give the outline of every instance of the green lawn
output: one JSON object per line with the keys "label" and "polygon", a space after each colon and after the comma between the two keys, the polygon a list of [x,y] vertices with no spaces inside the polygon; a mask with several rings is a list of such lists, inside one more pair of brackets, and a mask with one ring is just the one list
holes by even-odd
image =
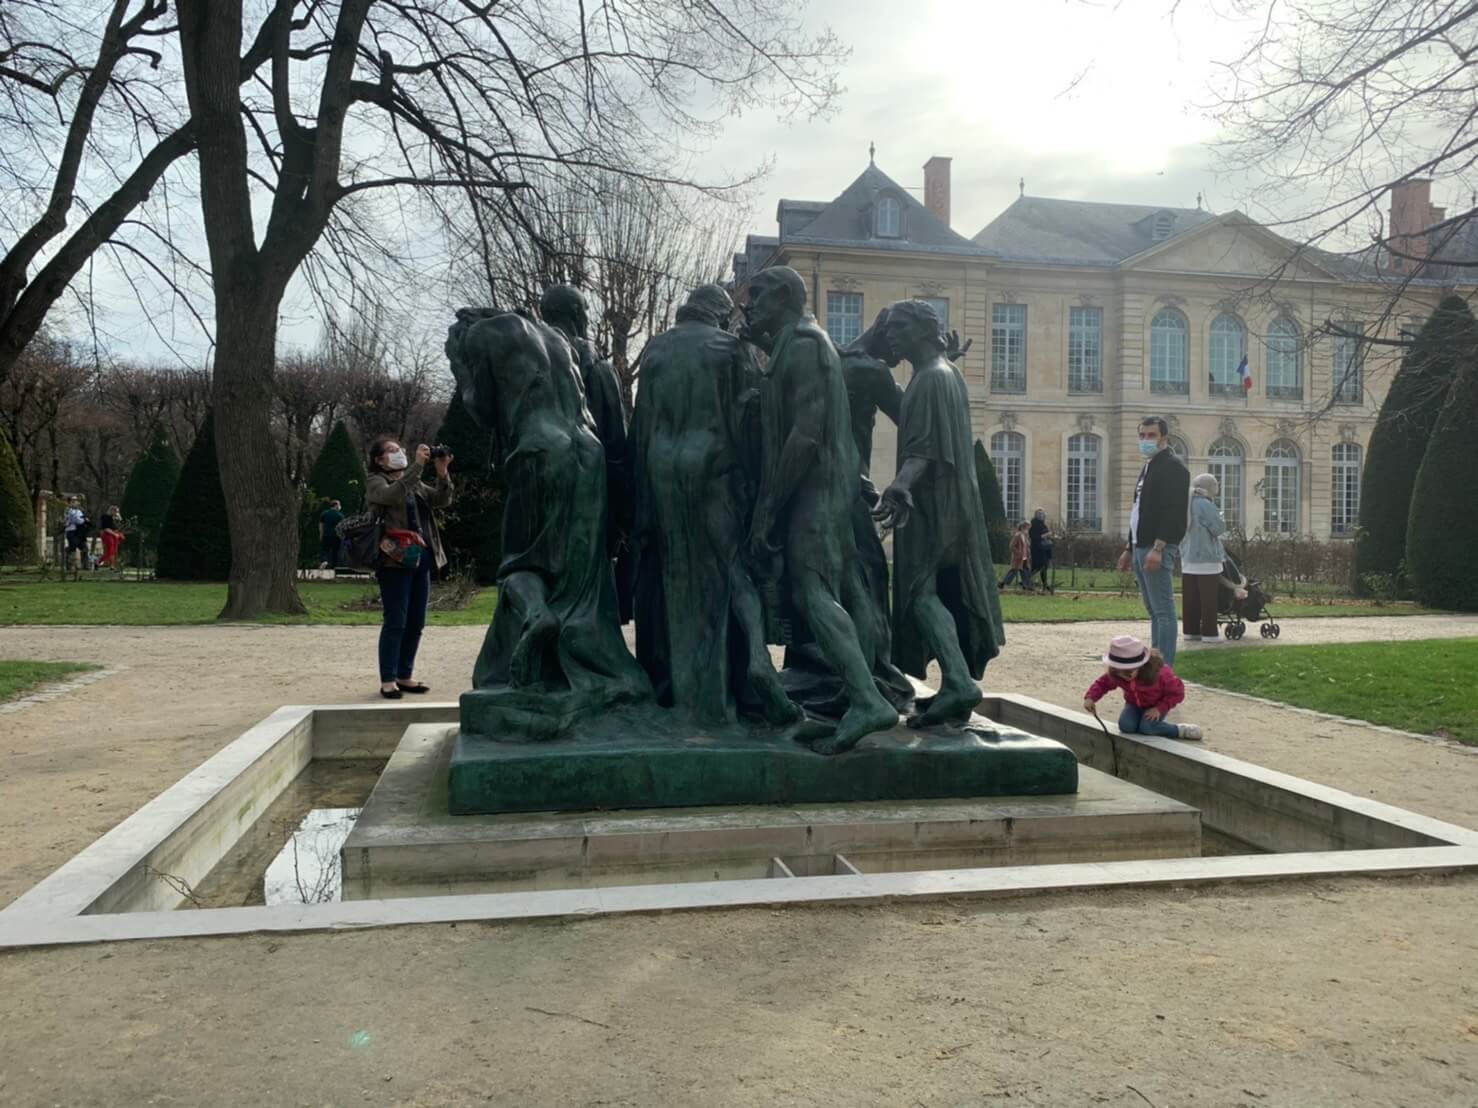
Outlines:
{"label": "green lawn", "polygon": [[[30,575],[9,572],[0,578],[0,625],[64,624],[174,625],[212,623],[224,604],[226,590],[223,584],[116,580],[41,581]],[[1013,586],[1002,594],[1003,611],[1008,622],[1069,622],[1089,620],[1142,621],[1146,616],[1137,594],[1117,595],[1111,592],[1072,593],[1060,587],[1056,595],[1025,594]],[[267,618],[272,623],[378,624],[380,611],[362,606],[363,600],[377,595],[373,583],[341,582],[299,582],[299,592],[309,609],[307,616]],[[1280,620],[1314,617],[1421,614],[1424,610],[1408,604],[1314,603],[1280,600],[1274,606]],[[430,623],[438,626],[485,625],[491,621],[497,590],[485,587],[465,609],[431,612]]]}
{"label": "green lawn", "polygon": [[[225,584],[112,580],[52,581],[20,580],[9,574],[0,585],[0,625],[67,624],[170,625],[213,623],[224,604],[226,592]],[[380,610],[361,607],[362,600],[378,595],[374,583],[336,582],[299,582],[299,592],[310,612],[298,617],[267,617],[271,623],[379,624]],[[496,598],[496,589],[482,589],[466,609],[430,612],[431,625],[485,625],[490,622]]]}
{"label": "green lawn", "polygon": [[63,680],[76,673],[94,670],[96,666],[88,663],[64,662],[0,660],[0,701],[11,700],[40,686]]}
{"label": "green lawn", "polygon": [[1178,655],[1175,668],[1181,676],[1201,683],[1334,714],[1478,745],[1478,638],[1307,646],[1281,646],[1270,649],[1225,648]]}

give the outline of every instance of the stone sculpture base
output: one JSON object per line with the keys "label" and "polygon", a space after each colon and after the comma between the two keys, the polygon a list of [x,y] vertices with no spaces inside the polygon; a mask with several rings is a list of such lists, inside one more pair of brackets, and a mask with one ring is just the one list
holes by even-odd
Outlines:
{"label": "stone sculpture base", "polygon": [[625,707],[576,724],[570,737],[544,742],[498,742],[476,734],[458,733],[449,765],[448,800],[452,815],[743,805],[763,805],[1071,794],[1077,790],[1078,766],[1072,752],[1059,742],[999,729],[978,715],[967,728],[911,730],[904,726],[865,737],[855,750],[833,757],[818,755],[783,731],[685,731],[643,709]]}

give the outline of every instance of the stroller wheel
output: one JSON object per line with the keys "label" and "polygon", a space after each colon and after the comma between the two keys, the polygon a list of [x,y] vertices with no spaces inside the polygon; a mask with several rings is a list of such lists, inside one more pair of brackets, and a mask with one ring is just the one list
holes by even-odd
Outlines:
{"label": "stroller wheel", "polygon": [[1280,632],[1281,630],[1279,625],[1275,623],[1271,624],[1271,634],[1274,639],[1280,637]]}
{"label": "stroller wheel", "polygon": [[1265,639],[1271,638],[1272,633],[1270,624],[1266,623],[1261,624],[1259,629],[1261,637]]}

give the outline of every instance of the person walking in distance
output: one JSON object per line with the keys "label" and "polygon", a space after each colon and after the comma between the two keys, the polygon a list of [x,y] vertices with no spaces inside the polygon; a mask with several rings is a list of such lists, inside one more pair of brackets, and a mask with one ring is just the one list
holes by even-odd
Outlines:
{"label": "person walking in distance", "polygon": [[345,519],[340,500],[332,499],[320,516],[320,569],[336,570],[339,555],[340,541],[336,530],[340,522]]}
{"label": "person walking in distance", "polygon": [[110,505],[100,518],[100,536],[103,548],[103,554],[98,564],[101,567],[105,566],[116,570],[120,568],[117,560],[120,547],[125,537],[123,530],[123,518],[118,505]]}
{"label": "person walking in distance", "polygon": [[[79,570],[89,570],[89,561],[87,545],[87,537],[90,530],[90,523],[78,497],[72,496],[68,498],[63,524],[65,541],[65,560]],[[76,559],[72,558],[75,551]]]}
{"label": "person walking in distance", "polygon": [[1137,480],[1130,516],[1128,542],[1118,561],[1119,572],[1134,571],[1151,624],[1151,643],[1168,664],[1174,661],[1178,637],[1173,580],[1181,542],[1187,528],[1190,473],[1169,448],[1168,427],[1164,418],[1151,416],[1142,420],[1138,429],[1138,448],[1145,461]]}
{"label": "person walking in distance", "polygon": [[[448,472],[453,457],[448,450],[432,460],[432,448],[422,443],[411,460],[396,439],[380,435],[370,446],[365,498],[383,521],[385,540],[380,544],[385,563],[376,571],[381,596],[383,617],[378,649],[380,696],[397,700],[405,693],[426,693],[430,686],[413,679],[415,660],[426,617],[433,569],[441,569],[447,561],[432,509],[450,504],[453,491]],[[426,469],[434,467],[434,484],[423,480]]]}
{"label": "person walking in distance", "polygon": [[1030,547],[1030,567],[1043,591],[1052,592],[1048,577],[1048,570],[1052,555],[1054,536],[1047,523],[1045,507],[1036,507],[1028,532]]}
{"label": "person walking in distance", "polygon": [[1188,527],[1183,545],[1182,586],[1184,613],[1184,636],[1187,641],[1223,642],[1217,628],[1217,604],[1219,585],[1226,556],[1222,538],[1227,526],[1214,501],[1220,488],[1216,478],[1210,474],[1200,474],[1193,480]]}
{"label": "person walking in distance", "polygon": [[1031,578],[1032,568],[1030,549],[1028,524],[1024,521],[1018,524],[1010,539],[1010,550],[1011,568],[1004,578],[997,586],[1002,590],[1018,579],[1024,591],[1032,591]]}

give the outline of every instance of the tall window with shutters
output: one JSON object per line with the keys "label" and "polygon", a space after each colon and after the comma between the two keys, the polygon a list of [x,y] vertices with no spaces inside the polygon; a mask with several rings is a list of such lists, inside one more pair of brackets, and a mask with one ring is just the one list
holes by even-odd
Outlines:
{"label": "tall window with shutters", "polygon": [[1069,528],[1085,531],[1098,531],[1103,527],[1100,507],[1101,455],[1099,436],[1085,432],[1071,436],[1068,441],[1066,496],[1066,521]]}
{"label": "tall window with shutters", "polygon": [[1300,456],[1297,447],[1289,440],[1279,440],[1271,445],[1266,452],[1264,461],[1263,494],[1264,510],[1263,531],[1270,534],[1294,534],[1298,532],[1300,493]]}
{"label": "tall window with shutters", "polygon": [[1244,455],[1240,443],[1228,436],[1214,442],[1209,450],[1208,471],[1217,480],[1219,487],[1217,505],[1229,530],[1241,530],[1243,526],[1243,491]]}
{"label": "tall window with shutters", "polygon": [[1183,314],[1172,308],[1163,308],[1151,319],[1150,380],[1152,393],[1188,393],[1188,324]]}
{"label": "tall window with shutters", "polygon": [[1102,392],[1102,309],[1097,307],[1080,306],[1070,308],[1068,346],[1068,387],[1071,392]]}
{"label": "tall window with shutters", "polygon": [[860,337],[862,330],[863,297],[860,293],[829,291],[827,295],[826,329],[834,344],[839,348],[849,345]]}
{"label": "tall window with shutters", "polygon": [[1025,442],[1024,436],[1016,432],[1002,431],[991,435],[990,452],[1000,485],[1004,508],[1007,520],[1014,524],[1023,518],[1024,504],[1024,476]]}
{"label": "tall window with shutters", "polygon": [[1332,447],[1332,479],[1333,499],[1331,519],[1331,531],[1334,536],[1347,537],[1354,534],[1358,524],[1360,501],[1361,473],[1361,447],[1356,443],[1338,443]]}

